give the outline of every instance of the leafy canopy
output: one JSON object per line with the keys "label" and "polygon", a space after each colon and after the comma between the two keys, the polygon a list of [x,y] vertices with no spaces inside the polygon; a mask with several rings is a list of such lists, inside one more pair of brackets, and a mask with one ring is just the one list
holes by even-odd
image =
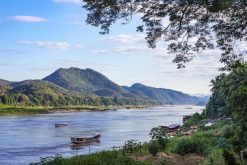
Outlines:
{"label": "leafy canopy", "polygon": [[[178,68],[183,68],[185,63],[190,61],[200,52],[207,49],[214,49],[216,46],[222,50],[222,55],[220,61],[225,64],[224,70],[230,70],[236,61],[241,61],[243,53],[235,51],[237,48],[236,43],[242,41],[247,41],[247,0],[98,0],[94,1],[88,0],[84,0],[85,4],[83,6],[88,12],[86,23],[101,28],[101,34],[108,34],[109,32],[110,26],[118,20],[122,20],[124,24],[130,22],[134,14],[138,14],[142,22],[137,28],[137,32],[146,32],[146,40],[150,48],[155,48],[158,40],[169,41],[168,52],[176,55],[173,62],[177,63]],[[163,23],[168,21],[168,26]]]}

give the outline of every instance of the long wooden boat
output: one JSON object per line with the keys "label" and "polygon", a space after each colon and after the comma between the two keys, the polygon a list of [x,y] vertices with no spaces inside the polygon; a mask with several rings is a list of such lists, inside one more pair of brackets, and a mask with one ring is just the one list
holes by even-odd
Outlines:
{"label": "long wooden boat", "polygon": [[66,123],[55,123],[55,127],[65,127],[69,125]]}
{"label": "long wooden boat", "polygon": [[96,145],[97,145],[101,142],[100,139],[97,140],[89,142],[81,143],[72,143],[70,146],[71,149],[74,150],[78,150],[83,148],[87,146]]}
{"label": "long wooden boat", "polygon": [[82,137],[71,137],[71,143],[75,144],[79,144],[93,142],[99,140],[101,136],[100,133],[98,133],[92,136]]}

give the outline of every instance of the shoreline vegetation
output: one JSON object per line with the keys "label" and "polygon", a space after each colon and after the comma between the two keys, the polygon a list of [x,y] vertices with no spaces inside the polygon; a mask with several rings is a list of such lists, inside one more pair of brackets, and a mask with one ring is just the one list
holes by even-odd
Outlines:
{"label": "shoreline vegetation", "polygon": [[[76,164],[91,165],[95,164],[106,165],[181,165],[204,164],[212,165],[219,164],[230,165],[236,165],[240,162],[236,154],[225,148],[227,144],[227,139],[225,139],[226,129],[230,126],[232,121],[227,119],[215,120],[215,122],[212,126],[208,127],[205,126],[205,118],[201,118],[200,114],[195,114],[192,118],[188,120],[174,136],[169,136],[161,129],[155,128],[150,131],[151,140],[148,142],[142,143],[135,140],[126,141],[124,146],[118,147],[113,147],[109,150],[93,153],[86,155],[80,155],[66,158],[59,154],[51,157],[41,158],[41,161],[37,163],[32,163],[29,165],[53,165],[57,164],[62,165],[72,165]],[[198,126],[198,130],[190,135],[183,135],[182,132],[196,125]],[[234,162],[233,164],[229,164],[228,161]],[[237,160],[228,160],[232,158]]]}
{"label": "shoreline vegetation", "polygon": [[45,114],[61,112],[62,113],[78,112],[87,111],[104,111],[120,109],[140,109],[149,107],[152,105],[135,105],[117,106],[92,106],[88,105],[82,106],[68,106],[54,107],[48,106],[50,107],[38,106],[32,107],[16,106],[0,105],[0,116],[13,115],[19,115],[38,114]]}

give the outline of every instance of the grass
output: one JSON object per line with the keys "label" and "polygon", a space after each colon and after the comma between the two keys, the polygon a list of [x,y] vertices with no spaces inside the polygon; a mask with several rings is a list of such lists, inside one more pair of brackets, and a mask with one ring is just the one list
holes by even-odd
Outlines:
{"label": "grass", "polygon": [[212,127],[208,128],[202,127],[195,133],[190,136],[177,136],[173,138],[169,139],[168,143],[164,151],[167,152],[177,153],[181,155],[185,155],[189,153],[195,153],[204,156],[206,156],[210,154],[213,149],[214,151],[216,147],[217,148],[219,141],[222,136],[222,130],[226,124],[225,122],[220,121],[215,123]]}
{"label": "grass", "polygon": [[[54,157],[52,157],[42,158],[38,165],[150,165],[152,164],[148,163],[137,161],[127,156],[123,155],[116,151],[101,151],[103,152],[96,153],[89,155],[85,155],[77,156],[70,158],[62,158],[62,157],[58,155]],[[31,165],[35,165],[35,163],[31,163]]]}

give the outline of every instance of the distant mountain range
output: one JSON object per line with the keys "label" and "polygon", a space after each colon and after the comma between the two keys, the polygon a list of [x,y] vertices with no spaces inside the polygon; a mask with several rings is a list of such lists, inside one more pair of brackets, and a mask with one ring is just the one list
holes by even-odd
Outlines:
{"label": "distant mountain range", "polygon": [[[2,98],[2,102],[6,102],[6,99],[13,99],[14,101],[21,100],[25,100],[32,103],[39,102],[34,104],[42,105],[43,102],[49,104],[54,103],[58,104],[64,100],[70,104],[78,103],[83,104],[79,99],[90,98],[100,98],[102,103],[102,98],[108,98],[109,104],[115,100],[128,100],[128,103],[141,102],[141,103],[150,102],[158,104],[175,104],[180,105],[182,104],[205,105],[210,97],[203,97],[191,96],[182,92],[177,91],[169,89],[157,88],[147,86],[142,84],[136,83],[130,87],[124,86],[120,86],[112,81],[102,74],[94,70],[90,69],[81,69],[73,67],[67,69],[61,68],[57,70],[53,73],[41,80],[27,80],[19,82],[12,82],[5,80],[0,79],[0,97]],[[47,103],[46,100],[51,100]]]}

